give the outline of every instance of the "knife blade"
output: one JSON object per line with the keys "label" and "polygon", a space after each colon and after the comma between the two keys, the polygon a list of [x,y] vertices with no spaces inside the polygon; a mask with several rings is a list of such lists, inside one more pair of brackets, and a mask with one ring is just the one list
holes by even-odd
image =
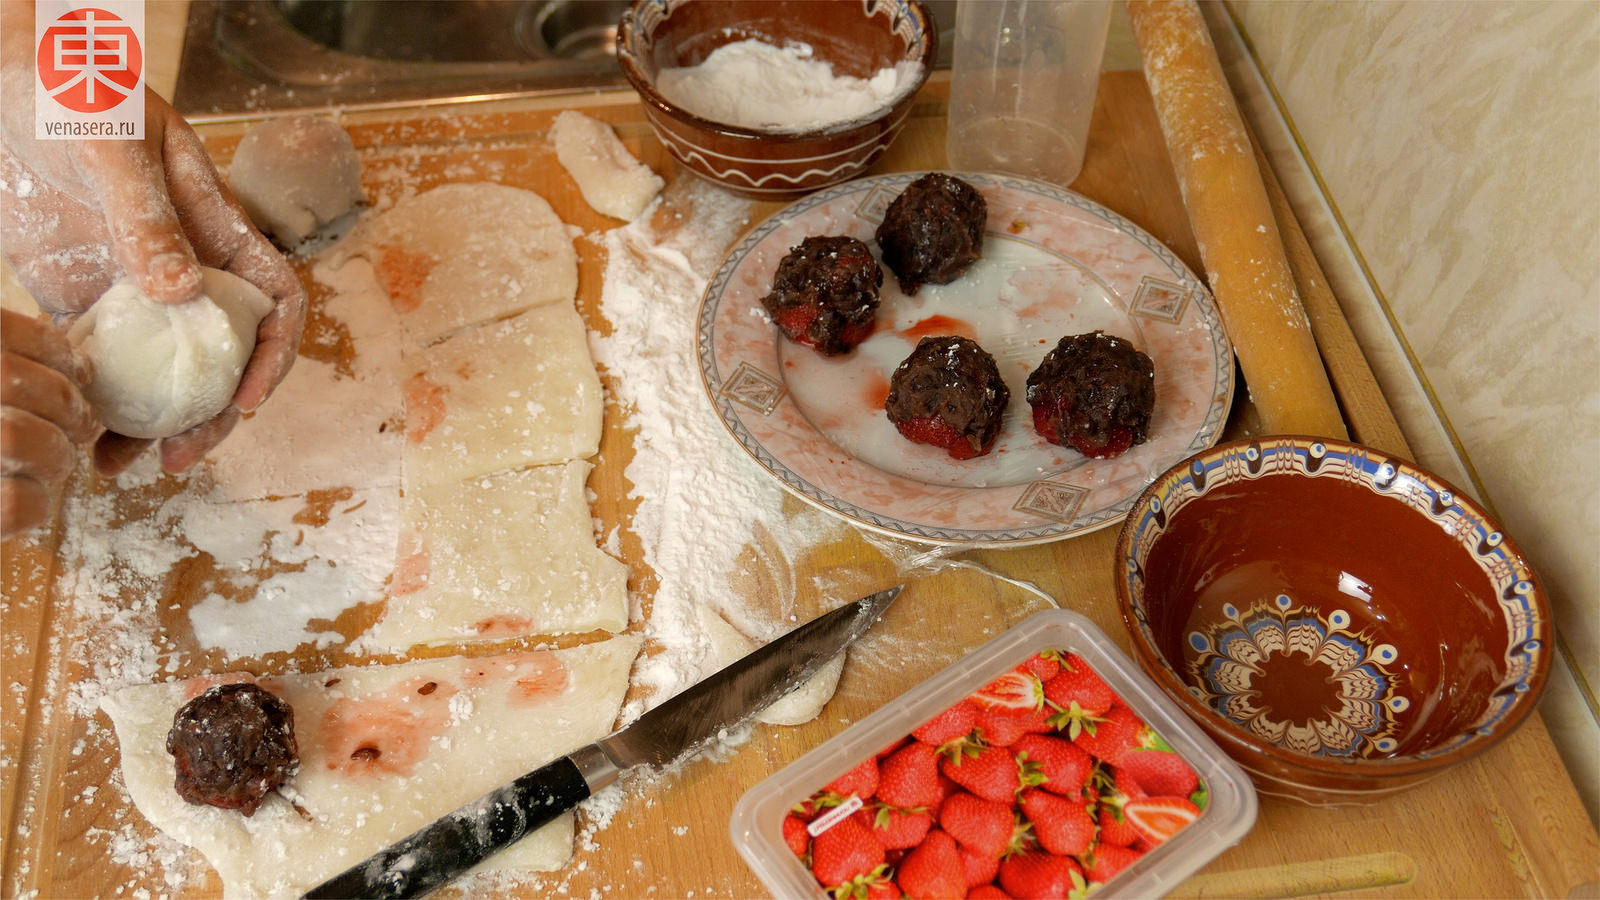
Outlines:
{"label": "knife blade", "polygon": [[330,898],[402,898],[422,896],[559,816],[635,767],[661,768],[694,754],[721,733],[744,722],[813,676],[820,667],[866,632],[902,591],[902,585],[861,598],[805,623],[665,701],[607,737],[567,754],[465,805],[305,893],[307,900]]}

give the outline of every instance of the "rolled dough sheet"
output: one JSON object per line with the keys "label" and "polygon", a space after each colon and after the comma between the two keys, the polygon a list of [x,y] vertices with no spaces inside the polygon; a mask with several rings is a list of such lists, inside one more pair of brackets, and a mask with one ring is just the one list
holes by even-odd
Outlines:
{"label": "rolled dough sheet", "polygon": [[464,480],[509,469],[589,458],[598,451],[603,412],[603,393],[588,349],[586,327],[570,302],[535,308],[513,318],[463,332],[413,355],[410,373],[404,383],[407,428],[402,471],[407,489]]}
{"label": "rolled dough sheet", "polygon": [[[389,666],[355,667],[258,679],[293,707],[301,768],[285,787],[309,816],[304,818],[281,793],[269,795],[254,816],[184,802],[173,788],[174,763],[164,746],[176,709],[211,685],[246,676],[212,677],[126,688],[107,696],[101,704],[113,721],[121,748],[123,780],[138,810],[161,831],[200,851],[218,872],[227,898],[294,897],[425,825],[550,760],[611,732],[640,642],[628,635],[566,650],[519,652],[475,659],[449,657]],[[556,870],[570,859],[575,829],[570,812],[484,863],[475,871]]]}
{"label": "rolled dough sheet", "polygon": [[535,467],[409,491],[405,499],[399,552],[386,613],[370,633],[373,641],[388,649],[403,650],[415,644],[524,635],[622,630],[628,625],[627,566],[597,548],[586,492],[590,463],[579,460],[560,465]]}
{"label": "rolled dough sheet", "polygon": [[538,305],[574,300],[577,286],[577,256],[569,230],[542,196],[527,190],[486,182],[446,184],[402,201],[363,224],[353,238],[348,254],[367,258],[414,342],[424,346],[463,328],[503,318]]}

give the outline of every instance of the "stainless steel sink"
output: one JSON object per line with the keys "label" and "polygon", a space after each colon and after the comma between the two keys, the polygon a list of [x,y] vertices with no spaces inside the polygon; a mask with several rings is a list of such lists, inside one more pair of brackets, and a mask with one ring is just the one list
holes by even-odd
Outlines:
{"label": "stainless steel sink", "polygon": [[[230,118],[282,109],[388,106],[626,87],[614,58],[615,26],[629,0],[191,0],[173,105],[193,120]],[[955,0],[934,0],[929,5],[941,27],[940,65],[948,66]]]}

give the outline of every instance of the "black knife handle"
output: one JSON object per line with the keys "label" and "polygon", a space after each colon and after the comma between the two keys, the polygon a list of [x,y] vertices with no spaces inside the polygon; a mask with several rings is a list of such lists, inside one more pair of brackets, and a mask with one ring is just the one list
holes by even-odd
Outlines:
{"label": "black knife handle", "polygon": [[564,756],[468,804],[306,892],[306,900],[352,900],[356,898],[409,898],[422,896],[552,820],[590,796],[591,789],[578,765]]}

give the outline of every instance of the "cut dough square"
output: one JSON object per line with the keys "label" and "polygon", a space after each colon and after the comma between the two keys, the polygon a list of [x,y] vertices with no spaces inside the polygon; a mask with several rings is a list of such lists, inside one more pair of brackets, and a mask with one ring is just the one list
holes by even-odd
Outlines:
{"label": "cut dough square", "polygon": [[403,470],[407,488],[459,481],[509,469],[592,457],[598,450],[603,414],[603,393],[589,352],[585,326],[570,302],[535,308],[511,319],[466,331],[415,354],[404,387],[406,403],[406,435]]}
{"label": "cut dough square", "polygon": [[[340,372],[333,364],[306,358],[298,359],[269,402],[241,420],[234,433],[215,450],[207,461],[220,495],[241,501],[340,488],[364,489],[383,486],[398,490],[401,482],[402,434],[397,425],[403,416],[399,378],[401,360],[397,354],[378,365],[366,359],[353,377]],[[377,341],[363,352],[381,353]]]}
{"label": "cut dough square", "polygon": [[624,629],[628,624],[627,566],[597,548],[585,490],[590,463],[577,460],[564,465],[537,467],[414,490],[406,496],[398,562],[386,614],[370,633],[373,641],[386,648],[402,650],[415,644],[453,640]]}
{"label": "cut dough square", "polygon": [[353,238],[351,254],[367,259],[414,342],[424,346],[464,328],[513,315],[534,306],[574,300],[577,286],[577,257],[569,230],[544,198],[533,192],[491,182],[446,184],[400,202],[363,225]]}
{"label": "cut dough square", "polygon": [[576,182],[586,202],[596,211],[605,215],[630,221],[638,217],[664,186],[664,180],[652,170],[632,156],[609,125],[577,111],[567,110],[558,114],[552,126],[551,137],[559,161]]}
{"label": "cut dough square", "polygon": [[[572,649],[518,652],[474,659],[451,657],[387,666],[356,667],[263,678],[257,682],[292,706],[301,766],[284,789],[306,813],[303,817],[282,794],[271,794],[249,819],[236,811],[188,804],[174,791],[174,760],[164,747],[178,707],[214,684],[248,678],[223,676],[124,688],[101,702],[113,722],[121,749],[123,780],[138,810],[161,831],[201,852],[220,874],[226,898],[296,896],[430,822],[537,767],[612,731],[640,640],[625,636]],[[555,871],[571,858],[574,818],[567,814],[483,863],[476,871]]]}
{"label": "cut dough square", "polygon": [[[205,458],[220,495],[233,499],[256,499],[346,488],[363,489],[382,486],[398,491],[401,483],[403,338],[394,313],[373,283],[352,267],[339,271],[319,261],[313,268],[313,278],[330,291],[321,302],[321,311],[332,327],[308,335],[302,353],[267,403],[242,418],[232,435]],[[342,354],[331,335],[341,335],[348,345]]]}

